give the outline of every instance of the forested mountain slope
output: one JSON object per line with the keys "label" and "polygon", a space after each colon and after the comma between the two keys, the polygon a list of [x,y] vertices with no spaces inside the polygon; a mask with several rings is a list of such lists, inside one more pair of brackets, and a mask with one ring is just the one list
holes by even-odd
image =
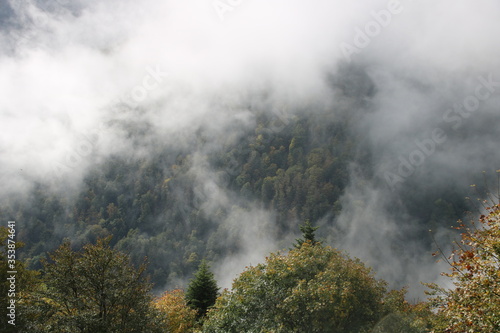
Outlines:
{"label": "forested mountain slope", "polygon": [[[3,217],[13,216],[27,227],[20,228],[19,237],[27,244],[21,255],[30,262],[32,268],[40,268],[39,259],[60,244],[64,238],[70,238],[77,247],[112,234],[112,246],[129,254],[138,262],[146,255],[150,263],[149,270],[157,287],[181,285],[190,276],[202,257],[216,263],[238,253],[248,251],[248,239],[263,237],[275,241],[274,249],[287,247],[287,240],[296,233],[298,224],[306,220],[331,228],[323,230],[323,238],[331,237],[328,230],[337,230],[332,239],[339,240],[343,237],[341,228],[336,225],[336,219],[342,209],[341,198],[348,184],[352,164],[364,165],[363,171],[369,178],[372,171],[370,152],[362,137],[353,130],[352,117],[321,113],[289,115],[283,119],[255,113],[255,125],[235,143],[221,145],[207,149],[211,142],[204,142],[203,133],[199,133],[192,151],[165,147],[154,154],[137,159],[112,156],[93,168],[85,178],[78,192],[65,195],[38,184],[28,197],[2,209]],[[433,188],[428,190],[417,184],[408,183],[408,192],[399,198],[405,205],[394,203],[395,214],[410,214],[418,221],[422,245],[430,241],[424,231],[441,224],[445,225],[460,217],[465,210],[463,195]],[[248,228],[244,223],[258,224],[257,228]]]}

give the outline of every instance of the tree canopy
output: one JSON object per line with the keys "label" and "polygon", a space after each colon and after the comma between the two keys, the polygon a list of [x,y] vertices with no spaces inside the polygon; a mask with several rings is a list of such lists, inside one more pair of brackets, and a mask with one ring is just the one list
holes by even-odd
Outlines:
{"label": "tree canopy", "polygon": [[191,332],[195,326],[197,311],[188,306],[184,291],[181,289],[176,289],[174,290],[164,292],[162,296],[158,298],[154,301],[154,305],[163,313],[167,316],[167,328],[169,333],[184,333]]}
{"label": "tree canopy", "polygon": [[328,332],[357,333],[365,331],[374,326],[384,312],[383,299],[386,291],[384,282],[375,278],[370,269],[366,267],[358,260],[351,259],[339,251],[329,247],[315,246],[306,241],[300,248],[294,249],[285,255],[279,253],[271,254],[263,264],[247,268],[234,282],[231,290],[225,290],[213,309],[209,311],[208,318],[203,328],[208,333],[225,332]]}
{"label": "tree canopy", "polygon": [[500,332],[500,216],[500,205],[496,204],[486,208],[487,214],[480,216],[479,223],[473,223],[469,226],[461,222],[459,228],[462,232],[461,240],[449,259],[445,259],[451,264],[451,273],[443,273],[452,279],[456,288],[450,289],[441,288],[434,284],[429,285],[432,290],[431,294],[438,296],[433,300],[443,319],[437,324],[438,331],[449,332]]}
{"label": "tree canopy", "polygon": [[90,333],[99,332],[160,332],[160,318],[158,313],[152,306],[152,297],[149,293],[151,287],[144,273],[145,265],[137,268],[132,265],[127,255],[110,248],[110,237],[98,240],[96,244],[86,244],[81,251],[73,251],[69,242],[64,243],[50,255],[50,259],[44,262],[45,275],[43,277],[44,289],[35,296],[31,309],[35,313],[29,331],[34,332],[86,332]]}

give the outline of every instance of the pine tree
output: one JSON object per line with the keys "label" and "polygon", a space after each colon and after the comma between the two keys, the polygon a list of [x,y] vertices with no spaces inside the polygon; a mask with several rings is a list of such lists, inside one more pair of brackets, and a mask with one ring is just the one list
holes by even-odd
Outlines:
{"label": "pine tree", "polygon": [[293,244],[295,248],[299,248],[301,247],[303,243],[308,242],[312,245],[320,244],[321,242],[317,241],[315,238],[315,231],[320,227],[313,227],[309,220],[305,220],[307,221],[299,227],[301,232],[302,232],[302,238],[296,239],[297,244]]}
{"label": "pine tree", "polygon": [[193,279],[191,280],[187,290],[186,297],[189,305],[193,308],[197,310],[197,315],[198,319],[204,317],[207,312],[208,308],[214,305],[218,295],[218,290],[217,283],[214,276],[205,260],[202,261]]}

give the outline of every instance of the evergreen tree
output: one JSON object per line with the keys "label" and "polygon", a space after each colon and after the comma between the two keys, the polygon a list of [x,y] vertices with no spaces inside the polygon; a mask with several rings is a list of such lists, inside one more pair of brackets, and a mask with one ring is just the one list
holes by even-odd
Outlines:
{"label": "evergreen tree", "polygon": [[202,261],[193,279],[191,280],[187,290],[186,297],[189,305],[193,308],[197,310],[197,317],[202,318],[207,312],[208,308],[214,305],[218,295],[218,290],[217,283],[214,276],[205,260]]}
{"label": "evergreen tree", "polygon": [[299,248],[304,244],[302,243],[308,242],[312,244],[310,245],[316,245],[322,243],[315,239],[315,231],[320,227],[313,227],[309,220],[305,220],[307,221],[299,227],[301,232],[302,232],[302,238],[296,239],[297,244],[293,244],[295,248]]}

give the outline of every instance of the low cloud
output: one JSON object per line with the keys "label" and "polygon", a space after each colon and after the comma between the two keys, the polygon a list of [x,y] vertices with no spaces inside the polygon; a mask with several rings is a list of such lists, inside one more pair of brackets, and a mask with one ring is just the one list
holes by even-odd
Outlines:
{"label": "low cloud", "polygon": [[[57,191],[69,187],[77,189],[88,170],[114,154],[134,158],[152,155],[162,146],[175,146],[198,152],[200,158],[236,140],[255,124],[254,111],[269,112],[286,105],[294,112],[312,113],[318,105],[336,115],[353,118],[351,130],[371,153],[373,165],[361,167],[371,171],[352,172],[343,200],[343,209],[335,224],[343,239],[338,244],[376,267],[380,275],[396,284],[435,278],[435,269],[418,269],[428,261],[418,239],[412,238],[415,218],[404,209],[409,203],[396,201],[411,184],[432,182],[437,188],[452,182],[465,183],[481,170],[497,170],[500,159],[495,149],[497,145],[500,90],[482,89],[491,93],[469,116],[450,112],[457,104],[471,103],[480,77],[500,82],[500,46],[495,37],[500,25],[497,16],[500,5],[496,0],[482,0],[472,3],[450,1],[401,1],[389,21],[380,21],[380,15],[394,6],[394,1],[277,1],[270,3],[263,0],[228,2],[232,8],[221,16],[211,1],[180,2],[143,0],[139,1],[12,1],[3,2],[0,9],[0,90],[3,97],[0,101],[0,181],[3,185],[2,199],[15,195],[24,195],[37,183],[48,183]],[[192,170],[198,177],[202,191],[211,190],[203,205],[210,213],[219,206],[227,208],[230,214],[220,223],[238,235],[239,252],[217,265],[218,274],[223,279],[250,262],[255,263],[285,236],[272,234],[273,213],[251,205],[244,210],[230,207],[239,201],[216,179],[208,166],[200,162]],[[400,164],[419,148],[426,159],[404,177],[398,174]],[[417,144],[433,138],[435,128],[442,128],[447,141],[436,143],[429,155]],[[356,45],[359,33],[379,23],[381,29],[363,45]],[[397,187],[389,186],[384,176],[388,171],[404,179]],[[200,152],[195,137],[201,130],[206,141]],[[252,242],[262,229],[266,235],[256,247]],[[357,48],[346,60],[345,43]]]}

